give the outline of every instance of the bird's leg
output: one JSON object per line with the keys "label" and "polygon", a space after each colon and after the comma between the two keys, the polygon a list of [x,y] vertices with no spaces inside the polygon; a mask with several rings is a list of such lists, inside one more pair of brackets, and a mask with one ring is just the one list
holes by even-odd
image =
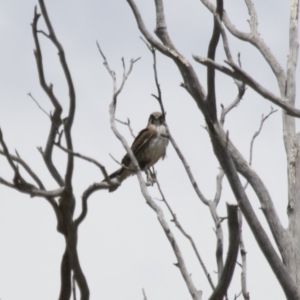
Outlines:
{"label": "bird's leg", "polygon": [[152,166],[152,170],[149,168],[145,170],[147,180],[146,185],[149,186],[153,186],[156,181],[156,173],[153,167]]}

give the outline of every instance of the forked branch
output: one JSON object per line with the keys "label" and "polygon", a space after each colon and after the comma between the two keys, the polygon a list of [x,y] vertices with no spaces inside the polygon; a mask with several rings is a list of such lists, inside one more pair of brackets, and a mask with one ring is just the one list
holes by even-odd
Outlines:
{"label": "forked branch", "polygon": [[161,195],[162,199],[162,200],[166,205],[173,219],[172,220],[181,233],[189,240],[197,258],[205,274],[210,285],[213,290],[215,289],[215,286],[209,273],[202,259],[194,241],[191,235],[186,232],[179,221],[177,216],[173,211],[170,205],[164,195],[157,177],[157,173],[155,177],[158,189]]}
{"label": "forked branch", "polygon": [[245,71],[235,64],[228,62],[226,62],[230,65],[231,69],[217,63],[209,59],[197,56],[193,56],[196,61],[203,65],[212,67],[229,76],[235,79],[242,81],[253,89],[264,98],[268,99],[270,101],[285,110],[288,115],[300,118],[300,110],[296,108],[291,105],[286,101],[275,95],[260,84],[256,81],[248,74]]}
{"label": "forked branch", "polygon": [[125,82],[129,75],[136,60],[131,60],[130,65],[128,71],[124,71],[125,76],[123,76],[123,80],[119,88],[117,88],[115,74],[110,68],[106,58],[103,53],[99,46],[99,50],[105,63],[107,69],[112,78],[114,90],[111,104],[110,105],[110,119],[111,127],[113,131],[116,136],[120,141],[127,152],[134,166],[140,185],[142,193],[148,205],[154,210],[157,215],[159,221],[173,249],[175,255],[178,261],[178,266],[185,281],[191,295],[194,300],[200,300],[202,293],[196,289],[189,273],[186,267],[182,254],[175,238],[172,233],[171,229],[165,219],[163,212],[159,206],[157,205],[148,192],[146,184],[142,176],[140,168],[138,163],[132,151],[124,137],[120,133],[116,128],[115,119],[115,114],[117,102],[117,98],[123,87]]}

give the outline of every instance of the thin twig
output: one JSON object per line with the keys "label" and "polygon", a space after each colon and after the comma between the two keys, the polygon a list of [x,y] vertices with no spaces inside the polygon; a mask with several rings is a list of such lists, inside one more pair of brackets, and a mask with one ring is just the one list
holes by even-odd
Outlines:
{"label": "thin twig", "polygon": [[254,142],[257,136],[260,134],[263,127],[264,123],[272,114],[277,112],[277,110],[274,110],[272,106],[271,109],[271,110],[266,116],[262,115],[262,116],[259,128],[254,134],[251,141],[250,146],[249,164],[250,165],[252,165],[253,152],[253,148]]}
{"label": "thin twig", "polygon": [[25,192],[27,192],[31,190],[39,190],[35,186],[27,182],[22,176],[19,171],[19,170],[18,166],[15,165],[4,140],[3,135],[1,128],[0,129],[0,144],[2,147],[4,155],[6,158],[9,164],[14,172],[14,180],[13,178],[14,183],[18,189],[22,190]]}
{"label": "thin twig", "polygon": [[210,275],[204,263],[196,246],[192,237],[184,230],[179,221],[176,214],[173,211],[165,197],[163,192],[162,190],[156,174],[156,183],[159,191],[162,198],[162,200],[166,205],[173,219],[172,220],[181,233],[188,239],[191,244],[193,249],[200,264],[205,274],[212,289],[214,290],[215,288],[214,284]]}
{"label": "thin twig", "polygon": [[145,289],[143,287],[142,291],[144,299],[142,300],[147,300],[147,295],[146,297]]}
{"label": "thin twig", "polygon": [[[221,125],[223,126],[225,121],[225,116],[235,107],[239,104],[243,97],[246,90],[245,85],[244,83],[238,80],[234,79],[234,81],[236,84],[238,88],[238,94],[234,101],[225,108],[221,105],[222,108],[220,120]],[[216,16],[216,19],[220,28],[221,34],[222,37],[224,50],[226,54],[227,59],[230,63],[234,63],[230,49],[227,37],[226,32],[223,27],[222,22],[219,16]],[[240,54],[238,54],[238,61],[241,68]]]}
{"label": "thin twig", "polygon": [[[14,161],[21,165],[25,170],[37,184],[38,185],[40,189],[44,189],[45,191],[45,188],[43,184],[40,179],[23,159],[17,153],[17,156],[10,154],[9,153],[10,159]],[[3,152],[5,151],[0,150],[0,155],[6,156],[4,155],[7,155]]]}
{"label": "thin twig", "polygon": [[[274,110],[272,106],[271,109],[271,110],[266,116],[262,115],[262,116],[259,128],[254,134],[251,140],[250,145],[249,163],[250,167],[252,165],[253,155],[253,150],[254,142],[258,135],[260,134],[263,127],[264,123],[273,113],[277,112],[277,110]],[[248,185],[248,180],[244,186],[244,189],[246,189]]]}
{"label": "thin twig", "polygon": [[26,94],[33,100],[40,109],[43,113],[44,112],[51,120],[51,118],[50,114],[49,114],[42,108],[38,102],[33,96],[31,93]]}
{"label": "thin twig", "polygon": [[116,118],[115,119],[116,121],[122,124],[127,126],[130,132],[131,136],[135,139],[136,136],[134,135],[131,125],[130,119],[128,118],[127,117],[127,122],[122,121]]}
{"label": "thin twig", "polygon": [[90,157],[83,155],[77,152],[74,152],[64,147],[57,143],[54,143],[55,147],[56,146],[65,152],[73,155],[74,156],[82,159],[92,163],[96,165],[101,171],[104,177],[108,182],[108,184],[110,180],[106,171],[105,167],[100,163],[94,159]]}

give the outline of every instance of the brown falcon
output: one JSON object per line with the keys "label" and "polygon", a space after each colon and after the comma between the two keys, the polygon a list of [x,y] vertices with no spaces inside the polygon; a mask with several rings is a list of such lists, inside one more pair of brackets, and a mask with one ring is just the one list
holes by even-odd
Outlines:
{"label": "brown falcon", "polygon": [[[164,123],[164,115],[159,112],[155,112],[150,115],[147,127],[141,131],[135,139],[131,147],[131,149],[137,160],[142,171],[146,171],[157,162],[160,158],[164,159],[166,155],[166,150],[168,143],[168,138],[165,136],[167,133],[166,127]],[[126,154],[123,158],[121,162],[123,167],[114,172],[108,177],[111,179],[117,178],[119,183],[122,183],[125,179],[131,175],[134,175],[134,166],[128,154]],[[111,192],[117,189],[119,185],[114,185],[108,190]]]}

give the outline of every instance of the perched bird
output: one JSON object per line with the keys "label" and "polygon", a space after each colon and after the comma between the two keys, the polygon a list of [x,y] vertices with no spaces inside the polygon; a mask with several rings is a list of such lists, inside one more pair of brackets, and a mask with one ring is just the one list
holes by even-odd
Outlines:
{"label": "perched bird", "polygon": [[[147,171],[147,169],[154,165],[160,158],[164,159],[166,155],[166,149],[169,142],[167,136],[163,136],[167,134],[165,123],[164,125],[165,117],[161,112],[155,112],[150,115],[147,127],[141,131],[135,139],[131,147],[131,149],[137,160],[142,171]],[[123,158],[121,162],[123,167],[113,173],[108,177],[111,179],[117,178],[118,182],[121,183],[128,177],[134,174],[134,166],[128,154],[126,154]],[[117,189],[119,185],[115,185],[108,190],[111,192]]]}

